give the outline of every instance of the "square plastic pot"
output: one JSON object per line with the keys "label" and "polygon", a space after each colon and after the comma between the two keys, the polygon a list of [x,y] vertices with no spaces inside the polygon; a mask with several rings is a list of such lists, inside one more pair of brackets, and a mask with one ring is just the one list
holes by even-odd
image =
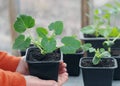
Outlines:
{"label": "square plastic pot", "polygon": [[89,57],[87,58],[81,58],[80,61],[80,66],[82,70],[83,78],[84,86],[112,86],[113,75],[114,73],[114,69],[117,68],[117,62],[115,58],[102,58],[105,59],[109,59],[113,60],[114,64],[114,66],[110,67],[85,67],[81,65],[82,63],[82,61],[87,60],[85,59],[89,60],[93,59]]}
{"label": "square plastic pot", "polygon": [[[27,49],[26,54],[26,60],[28,64],[30,75],[36,76],[42,79],[49,80],[53,80],[58,81],[58,75],[59,65],[61,58],[61,56],[59,60],[60,61],[31,61],[29,57],[29,55],[31,51],[31,50],[36,49],[37,49],[39,48],[31,47]],[[60,51],[59,52],[60,54]]]}
{"label": "square plastic pot", "polygon": [[79,61],[81,57],[83,57],[84,52],[80,52],[82,53],[70,54],[63,54],[63,59],[64,61],[67,65],[67,71],[70,77],[71,76],[79,76],[80,72]]}

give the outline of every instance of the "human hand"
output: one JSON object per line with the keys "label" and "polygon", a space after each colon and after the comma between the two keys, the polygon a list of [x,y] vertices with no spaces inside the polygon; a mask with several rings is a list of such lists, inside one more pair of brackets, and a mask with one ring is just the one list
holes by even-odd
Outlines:
{"label": "human hand", "polygon": [[66,67],[66,64],[65,63],[61,61],[60,64],[59,70],[58,81],[58,86],[62,86],[68,79],[68,75]]}
{"label": "human hand", "polygon": [[57,82],[53,80],[43,80],[37,77],[31,76],[24,76],[26,80],[26,86],[61,86],[67,81],[68,77],[68,73],[65,71],[67,71],[66,68],[66,64],[64,62],[60,62],[59,73],[58,78],[58,82]]}
{"label": "human hand", "polygon": [[28,65],[26,61],[25,60],[25,56],[23,56],[20,61],[16,69],[16,72],[18,72],[22,74],[27,75],[29,74]]}
{"label": "human hand", "polygon": [[37,77],[33,76],[24,76],[24,77],[26,81],[26,86],[58,86],[58,83],[56,81],[52,80],[43,80]]}
{"label": "human hand", "polygon": [[[50,85],[53,83],[57,82],[56,83],[58,84],[56,86],[62,86],[68,79],[68,75],[66,67],[66,64],[65,63],[61,61],[60,63],[59,72],[58,78],[58,82],[51,80],[43,80],[41,79],[38,80],[38,78],[33,76],[25,76],[26,79],[28,84],[32,84],[30,85],[27,86],[38,86],[36,85],[32,85],[39,82],[38,81],[40,81],[41,84],[48,83],[48,82],[49,81],[49,83],[52,83],[50,84],[48,85],[47,85],[46,84],[41,86],[53,86],[55,85]],[[28,66],[25,60],[25,57],[23,57],[19,63],[17,68],[16,71],[17,72],[22,73],[20,74],[28,75],[28,73],[29,75]],[[34,80],[31,82],[32,78],[35,79],[37,79],[37,81],[35,81]],[[29,79],[30,77],[31,79]],[[30,81],[29,82],[29,80],[30,80]],[[41,82],[42,81],[44,82]]]}

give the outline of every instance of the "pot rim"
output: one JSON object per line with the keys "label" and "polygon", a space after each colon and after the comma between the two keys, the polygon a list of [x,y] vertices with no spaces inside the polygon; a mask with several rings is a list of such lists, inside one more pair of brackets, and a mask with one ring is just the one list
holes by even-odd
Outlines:
{"label": "pot rim", "polygon": [[113,59],[114,63],[114,66],[112,67],[85,67],[81,65],[82,60],[88,58],[92,59],[92,57],[82,57],[80,60],[79,64],[80,68],[85,69],[114,69],[118,67],[117,60],[115,58],[111,57],[105,57],[101,59],[107,59],[108,58]]}
{"label": "pot rim", "polygon": [[26,60],[25,58],[26,62],[31,63],[37,63],[35,64],[40,63],[57,63],[61,61],[63,61],[63,54],[64,53],[60,52],[61,55],[59,60],[57,61],[31,61],[27,59],[27,53],[28,55],[27,51],[28,53],[29,49],[38,48],[33,46],[26,49],[26,54],[25,53]]}

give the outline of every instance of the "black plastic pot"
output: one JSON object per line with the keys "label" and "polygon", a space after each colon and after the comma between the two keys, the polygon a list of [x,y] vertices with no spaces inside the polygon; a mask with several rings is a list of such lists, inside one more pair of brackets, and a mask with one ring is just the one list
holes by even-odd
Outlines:
{"label": "black plastic pot", "polygon": [[[120,80],[120,39],[118,39],[114,42],[116,43],[111,47],[111,55],[115,57],[113,58],[116,58],[118,64],[118,68],[116,68],[114,74],[114,78],[112,79],[116,80]],[[97,37],[99,38],[90,38],[86,37],[88,38],[82,38],[82,40],[86,43],[91,43],[94,48],[103,48],[103,44],[102,46],[103,41],[105,41],[105,39],[103,38]],[[91,53],[87,52],[87,56],[89,57],[93,57],[94,55],[94,53]]]}
{"label": "black plastic pot", "polygon": [[[26,54],[26,50],[21,50],[20,52],[21,56],[24,56]],[[30,47],[35,46],[32,44],[30,44]]]}
{"label": "black plastic pot", "polygon": [[[58,79],[58,75],[59,65],[61,58],[60,56],[60,59],[57,61],[38,61],[34,60],[36,61],[31,61],[29,57],[30,53],[34,51],[31,50],[36,49],[37,49],[39,48],[31,47],[27,49],[29,50],[26,51],[26,60],[28,64],[30,75],[36,76],[42,79],[49,80],[53,80],[57,81]],[[34,59],[34,54],[33,57]],[[60,54],[60,51],[59,52]]]}
{"label": "black plastic pot", "polygon": [[114,56],[114,57],[117,61],[118,67],[114,70],[114,74],[113,79],[116,80],[120,80],[120,56]]}
{"label": "black plastic pot", "polygon": [[67,64],[67,71],[70,77],[71,76],[79,76],[80,72],[79,61],[82,56],[83,58],[83,52],[79,53],[73,54],[63,54],[63,59],[66,64]]}
{"label": "black plastic pot", "polygon": [[[95,37],[97,38],[93,37],[91,38],[87,37],[83,37],[80,39],[86,43],[91,43],[94,48],[103,48],[103,41],[107,40],[106,39],[101,37]],[[113,49],[117,48],[118,49],[119,47],[119,53],[120,51],[120,39],[118,39],[114,42],[116,43],[110,48],[115,48]],[[89,57],[93,57],[94,55],[94,53],[91,53],[87,52],[87,56]],[[111,39],[112,39],[112,38],[111,37]],[[118,55],[119,55],[119,54],[118,53]]]}
{"label": "black plastic pot", "polygon": [[88,57],[89,58],[81,58],[80,61],[80,66],[82,70],[83,78],[84,86],[112,86],[113,75],[114,73],[114,69],[117,68],[117,63],[115,58],[102,58],[105,59],[111,59],[114,63],[115,64],[111,67],[85,67],[82,65],[82,61],[86,60],[90,60],[90,62],[92,58]]}

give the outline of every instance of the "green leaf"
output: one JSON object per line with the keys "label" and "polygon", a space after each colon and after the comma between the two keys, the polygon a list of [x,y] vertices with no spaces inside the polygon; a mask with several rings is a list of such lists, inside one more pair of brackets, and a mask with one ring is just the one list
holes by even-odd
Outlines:
{"label": "green leaf", "polygon": [[94,15],[98,15],[102,13],[102,10],[100,9],[95,9],[94,14]]}
{"label": "green leaf", "polygon": [[85,34],[93,34],[95,32],[95,28],[91,25],[81,28],[81,32]]}
{"label": "green leaf", "polygon": [[20,15],[15,22],[14,25],[15,30],[20,33],[24,32],[27,28],[32,28],[35,24],[35,20],[30,16],[24,15]]}
{"label": "green leaf", "polygon": [[100,48],[100,51],[101,53],[105,51],[105,49],[104,48]]}
{"label": "green leaf", "polygon": [[61,21],[57,21],[52,23],[48,26],[49,30],[54,30],[56,35],[60,35],[62,33],[63,29],[63,22]]}
{"label": "green leaf", "polygon": [[119,1],[115,1],[115,3],[119,8],[120,6],[120,2]]}
{"label": "green leaf", "polygon": [[101,53],[101,57],[111,57],[111,54],[107,51],[105,51]]}
{"label": "green leaf", "polygon": [[31,39],[29,37],[27,38],[26,39],[24,35],[19,35],[16,39],[13,45],[13,49],[17,49],[24,50],[29,47],[30,43],[31,43]]}
{"label": "green leaf", "polygon": [[92,61],[93,64],[96,65],[99,63],[102,57],[101,56],[100,50],[98,49],[97,49],[93,58]]}
{"label": "green leaf", "polygon": [[111,33],[110,32],[109,37],[114,37],[118,36],[120,32],[118,28],[117,27],[113,27]]}
{"label": "green leaf", "polygon": [[94,56],[92,60],[92,62],[95,66],[96,65],[100,62],[101,58],[99,58],[96,56]]}
{"label": "green leaf", "polygon": [[107,48],[112,47],[110,46],[114,45],[114,42],[112,41],[104,41],[103,44],[104,47]]}
{"label": "green leaf", "polygon": [[91,43],[86,43],[82,45],[81,47],[84,51],[88,51],[91,47],[92,49],[92,47]]}
{"label": "green leaf", "polygon": [[79,49],[81,44],[79,40],[78,41],[75,37],[69,36],[62,38],[61,42],[65,45],[61,47],[60,49],[64,54],[68,54],[77,53],[75,52]]}
{"label": "green leaf", "polygon": [[90,48],[89,49],[90,54],[91,53],[96,51],[96,49],[92,47]]}
{"label": "green leaf", "polygon": [[36,30],[36,31],[38,35],[38,36],[43,38],[47,36],[48,32],[47,29],[46,29],[43,27],[38,27]]}
{"label": "green leaf", "polygon": [[104,5],[109,8],[113,8],[113,5],[108,3]]}
{"label": "green leaf", "polygon": [[103,36],[104,37],[108,37],[112,30],[109,26],[104,27],[106,28],[100,28],[99,30],[99,34]]}
{"label": "green leaf", "polygon": [[110,13],[105,13],[103,16],[103,18],[108,19],[106,20],[110,19],[111,16]]}
{"label": "green leaf", "polygon": [[41,42],[42,47],[45,52],[43,53],[49,53],[53,52],[56,48],[56,40],[53,38],[48,38],[44,37]]}

